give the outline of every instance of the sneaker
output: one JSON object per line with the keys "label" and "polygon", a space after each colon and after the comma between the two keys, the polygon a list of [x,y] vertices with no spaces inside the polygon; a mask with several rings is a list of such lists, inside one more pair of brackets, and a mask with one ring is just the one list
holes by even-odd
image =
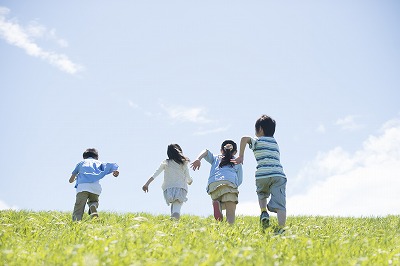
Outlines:
{"label": "sneaker", "polygon": [[98,217],[97,209],[95,205],[91,205],[89,208],[89,212],[88,210],[89,215],[93,218],[94,217]]}
{"label": "sneaker", "polygon": [[173,220],[178,221],[180,218],[180,214],[176,212],[174,212],[173,214],[172,212],[170,219]]}
{"label": "sneaker", "polygon": [[269,227],[270,223],[269,214],[265,211],[263,211],[260,216],[260,221],[261,225],[264,229],[268,227]]}
{"label": "sneaker", "polygon": [[221,211],[221,209],[220,202],[215,200],[216,201],[213,201],[214,217],[217,221],[222,221],[223,219],[223,215]]}
{"label": "sneaker", "polygon": [[285,231],[285,229],[284,228],[280,228],[275,231],[275,235],[280,235],[284,233]]}

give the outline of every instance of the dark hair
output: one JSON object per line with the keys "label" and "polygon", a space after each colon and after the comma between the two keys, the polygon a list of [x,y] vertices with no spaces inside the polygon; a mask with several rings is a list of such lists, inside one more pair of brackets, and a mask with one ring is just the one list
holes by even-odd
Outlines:
{"label": "dark hair", "polygon": [[221,150],[225,151],[224,152],[223,156],[219,165],[219,167],[224,167],[222,166],[228,165],[233,166],[234,164],[231,160],[233,157],[233,153],[237,151],[237,145],[234,141],[230,140],[225,140],[221,145]]}
{"label": "dark hair", "polygon": [[169,144],[167,150],[167,154],[169,159],[173,160],[179,164],[183,164],[186,161],[191,161],[187,157],[183,155],[181,147],[177,144]]}
{"label": "dark hair", "polygon": [[262,128],[264,132],[264,136],[272,137],[274,135],[275,131],[276,124],[275,120],[270,117],[266,115],[262,115],[256,122],[255,124],[255,128],[257,132]]}
{"label": "dark hair", "polygon": [[85,150],[83,154],[83,158],[86,159],[91,157],[97,160],[98,160],[98,151],[94,148],[89,148]]}

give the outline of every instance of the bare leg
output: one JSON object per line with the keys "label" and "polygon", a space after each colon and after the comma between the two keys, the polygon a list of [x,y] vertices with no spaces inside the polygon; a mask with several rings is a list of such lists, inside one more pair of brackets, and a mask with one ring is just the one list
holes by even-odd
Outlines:
{"label": "bare leg", "polygon": [[232,202],[228,201],[230,202],[225,202],[226,210],[226,218],[228,223],[230,224],[234,224],[235,220],[235,215],[236,205],[238,205],[234,202]]}
{"label": "bare leg", "polygon": [[214,213],[214,217],[217,221],[221,221],[223,220],[223,216],[221,208],[221,205],[219,201],[217,200],[213,200],[213,204],[212,202]]}
{"label": "bare leg", "polygon": [[182,203],[178,201],[174,201],[171,205],[171,218],[174,218],[178,220],[180,218],[180,214],[181,208],[183,204]]}
{"label": "bare leg", "polygon": [[259,203],[260,209],[266,209],[267,205],[267,198],[263,198],[265,199],[259,199]]}
{"label": "bare leg", "polygon": [[283,210],[276,209],[278,221],[278,223],[280,227],[284,227],[286,222],[286,212],[287,211]]}

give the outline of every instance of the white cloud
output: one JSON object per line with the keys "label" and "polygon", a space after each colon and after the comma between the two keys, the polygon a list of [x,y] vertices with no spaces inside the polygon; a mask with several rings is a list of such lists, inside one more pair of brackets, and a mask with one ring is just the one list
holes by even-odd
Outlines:
{"label": "white cloud", "polygon": [[352,131],[360,129],[364,126],[356,122],[356,120],[358,117],[359,116],[352,115],[348,115],[347,117],[341,118],[336,121],[336,125],[340,126],[343,130],[347,130]]}
{"label": "white cloud", "polygon": [[0,210],[11,210],[9,209],[13,210],[17,210],[18,208],[15,206],[10,206],[6,204],[6,203],[1,200],[0,201]]}
{"label": "white cloud", "polygon": [[9,14],[10,10],[4,7],[0,7],[0,37],[6,40],[10,44],[23,49],[28,55],[40,58],[57,67],[61,70],[70,74],[74,74],[83,69],[82,67],[72,62],[66,55],[44,50],[34,41],[35,38],[39,38],[45,35],[56,41],[60,45],[64,47],[67,46],[67,41],[58,38],[55,34],[55,30],[48,31],[45,27],[35,22],[32,22],[25,28],[19,24],[15,19],[7,19],[7,15]]}
{"label": "white cloud", "polygon": [[128,100],[128,104],[131,108],[138,109],[139,107],[139,105],[130,100]]}
{"label": "white cloud", "polygon": [[161,108],[165,110],[170,118],[174,121],[181,122],[189,122],[203,124],[213,122],[213,121],[207,118],[206,115],[206,111],[205,109],[200,107],[196,107],[192,108],[188,107],[173,105],[167,105],[160,103]]}
{"label": "white cloud", "polygon": [[[398,190],[400,186],[400,122],[396,120],[391,120],[382,127],[381,135],[371,136],[363,143],[362,149],[353,153],[346,152],[343,148],[338,147],[325,153],[321,153],[293,180],[288,179],[287,208],[288,215],[321,215],[344,216],[383,216],[391,214],[400,215],[400,194]],[[258,202],[239,203],[238,214],[259,215]],[[299,189],[303,185],[303,190]]]}
{"label": "white cloud", "polygon": [[326,131],[326,129],[324,125],[322,124],[321,124],[317,127],[316,131],[319,133],[325,133]]}

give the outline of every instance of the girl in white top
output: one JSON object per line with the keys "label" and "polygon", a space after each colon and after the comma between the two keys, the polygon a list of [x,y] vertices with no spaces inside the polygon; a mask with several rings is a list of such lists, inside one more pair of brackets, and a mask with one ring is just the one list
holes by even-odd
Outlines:
{"label": "girl in white top", "polygon": [[164,160],[159,167],[142,188],[144,192],[148,192],[148,187],[151,182],[164,170],[164,181],[162,185],[162,188],[167,205],[171,204],[171,219],[180,219],[180,212],[183,202],[187,201],[188,184],[190,185],[193,181],[189,174],[188,164],[190,160],[182,154],[182,148],[177,144],[168,144],[167,154],[169,159]]}

